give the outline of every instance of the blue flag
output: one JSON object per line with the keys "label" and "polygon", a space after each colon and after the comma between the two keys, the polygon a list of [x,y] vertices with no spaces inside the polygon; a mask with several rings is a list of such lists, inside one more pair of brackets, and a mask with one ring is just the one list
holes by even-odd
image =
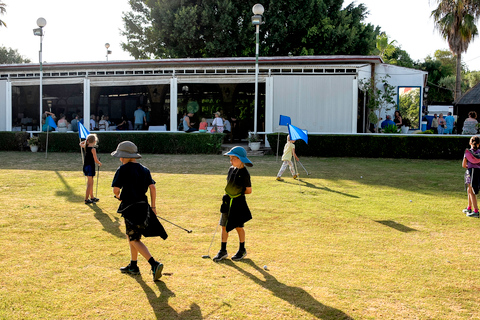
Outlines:
{"label": "blue flag", "polygon": [[82,123],[78,122],[78,130],[80,139],[86,139],[87,137],[90,133],[84,126]]}
{"label": "blue flag", "polygon": [[48,116],[46,120],[46,121],[48,125],[49,126],[53,128],[57,128],[57,126],[55,122],[51,116]]}
{"label": "blue flag", "polygon": [[279,125],[282,126],[289,126],[287,125],[291,124],[291,118],[287,116],[281,115],[280,116]]}
{"label": "blue flag", "polygon": [[304,140],[308,145],[308,131],[306,130],[301,129],[289,124],[288,127],[288,129],[291,141],[292,140]]}

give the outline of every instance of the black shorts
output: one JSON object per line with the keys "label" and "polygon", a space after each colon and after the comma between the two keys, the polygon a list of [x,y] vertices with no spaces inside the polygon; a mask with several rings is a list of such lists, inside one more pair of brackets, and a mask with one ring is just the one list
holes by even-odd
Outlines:
{"label": "black shorts", "polygon": [[83,167],[83,171],[85,176],[93,176],[91,177],[95,176],[95,166],[89,165],[87,165]]}
{"label": "black shorts", "polygon": [[127,220],[125,220],[126,226],[126,234],[129,238],[129,241],[141,240],[142,234],[140,230],[134,225],[130,224]]}
{"label": "black shorts", "polygon": [[473,189],[475,194],[477,194],[479,193],[480,185],[480,168],[470,168],[469,167],[468,172],[470,176],[470,185],[471,185]]}

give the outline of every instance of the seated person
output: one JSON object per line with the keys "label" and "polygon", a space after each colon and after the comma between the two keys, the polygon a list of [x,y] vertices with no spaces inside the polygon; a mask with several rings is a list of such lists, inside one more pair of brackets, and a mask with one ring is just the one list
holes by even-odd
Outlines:
{"label": "seated person", "polygon": [[193,132],[198,130],[194,127],[193,126],[195,123],[190,122],[190,117],[194,116],[192,112],[188,112],[186,116],[183,119],[183,128],[185,132]]}
{"label": "seated person", "polygon": [[103,115],[102,114],[101,119],[98,123],[98,127],[99,131],[107,131],[109,126],[109,125],[105,118],[105,115]]}
{"label": "seated person", "polygon": [[390,115],[386,115],[386,120],[384,120],[381,124],[381,128],[384,129],[386,127],[390,125],[392,125],[396,126],[396,123],[395,122],[391,120],[391,116]]}
{"label": "seated person", "polygon": [[199,132],[206,132],[207,130],[208,123],[207,122],[205,118],[202,118],[202,119],[199,125]]}
{"label": "seated person", "polygon": [[60,115],[60,119],[58,120],[57,125],[58,129],[56,129],[60,132],[67,132],[68,130],[68,126],[69,124],[67,120],[66,119],[65,115],[62,112]]}

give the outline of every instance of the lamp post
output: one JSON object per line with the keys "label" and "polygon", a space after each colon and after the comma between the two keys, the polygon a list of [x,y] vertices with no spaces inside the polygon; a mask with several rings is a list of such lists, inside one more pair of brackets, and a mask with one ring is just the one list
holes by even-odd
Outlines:
{"label": "lamp post", "polygon": [[112,53],[112,52],[113,51],[109,50],[110,45],[109,43],[105,43],[106,53],[106,61],[108,61],[108,55]]}
{"label": "lamp post", "polygon": [[255,92],[254,115],[254,134],[258,133],[257,132],[257,124],[258,102],[258,77],[259,69],[258,65],[259,47],[259,32],[260,24],[262,24],[262,16],[264,12],[264,7],[260,4],[255,4],[252,9],[254,16],[252,16],[252,23],[256,28],[256,47],[255,52],[256,56],[255,73]]}
{"label": "lamp post", "polygon": [[43,28],[46,24],[46,20],[41,17],[37,19],[37,24],[38,28],[33,29],[34,35],[36,36],[40,36],[40,46],[39,55],[40,73],[39,98],[40,112],[39,127],[41,131],[41,129],[42,123],[41,125],[43,110],[43,89],[42,85],[43,75],[42,52],[43,34]]}

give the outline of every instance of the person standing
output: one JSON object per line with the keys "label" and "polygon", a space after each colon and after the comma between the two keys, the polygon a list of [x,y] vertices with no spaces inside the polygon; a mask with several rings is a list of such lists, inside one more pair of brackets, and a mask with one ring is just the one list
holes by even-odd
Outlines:
{"label": "person standing", "polygon": [[455,118],[453,117],[451,112],[448,112],[448,114],[445,118],[446,123],[446,127],[444,133],[445,134],[452,134],[453,132],[454,125],[455,121]]}
{"label": "person standing", "polygon": [[230,258],[234,261],[238,261],[244,258],[247,254],[245,247],[245,236],[244,223],[252,219],[251,213],[246,201],[245,194],[252,194],[252,189],[250,175],[245,166],[253,166],[252,162],[248,159],[246,150],[242,147],[236,146],[223,155],[230,157],[231,166],[229,169],[227,177],[227,184],[225,188],[225,194],[222,199],[220,226],[222,227],[221,242],[221,249],[213,259],[216,263],[228,257],[227,248],[228,233],[235,228],[239,237],[239,248],[236,254]]}
{"label": "person standing", "polygon": [[134,130],[143,130],[144,126],[148,125],[147,124],[146,117],[146,113],[143,111],[141,106],[137,106],[137,110],[134,113]]}
{"label": "person standing", "polygon": [[435,113],[432,119],[431,126],[431,127],[434,131],[434,134],[437,134],[438,132],[438,128],[439,124],[437,114]]}
{"label": "person standing", "polygon": [[471,110],[468,114],[468,118],[464,121],[462,130],[462,134],[469,135],[473,135],[477,134],[478,130],[477,127],[478,121],[476,120],[477,116],[476,112]]}
{"label": "person standing", "polygon": [[93,190],[95,171],[95,163],[101,166],[102,164],[97,157],[96,149],[98,142],[98,138],[96,134],[89,134],[85,140],[80,142],[80,146],[85,149],[85,154],[84,159],[83,170],[84,174],[87,178],[87,184],[85,196],[85,204],[90,204],[95,203],[99,201],[99,199],[93,196]]}
{"label": "person standing", "polygon": [[399,111],[397,110],[394,115],[394,120],[393,120],[399,129],[403,124],[402,119],[402,117]]}
{"label": "person standing", "polygon": [[[479,155],[480,138],[477,136],[472,136],[469,142],[471,148],[465,150],[464,158],[462,163],[462,167],[467,169],[465,176],[465,184],[467,188],[468,200],[468,207],[462,211],[469,217],[479,217],[479,213],[477,199],[476,195],[478,194],[480,185],[480,159],[478,159]],[[472,206],[474,210],[472,213]]]}
{"label": "person standing", "polygon": [[[115,198],[121,201],[117,211],[124,217],[125,221],[127,238],[129,245],[131,257],[130,263],[125,267],[120,268],[120,272],[134,275],[141,274],[137,262],[139,252],[150,264],[154,282],[162,276],[163,264],[155,260],[146,246],[141,240],[142,235],[148,237],[159,236],[165,240],[168,236],[157,217],[156,202],[156,192],[155,183],[149,170],[135,160],[141,158],[136,145],[132,142],[128,141],[124,141],[118,144],[116,151],[112,152],[111,155],[120,159],[121,165],[116,171],[112,183],[113,192]],[[146,193],[149,189],[151,205],[148,200]]]}
{"label": "person standing", "polygon": [[297,173],[296,175],[295,169],[291,160],[292,160],[292,155],[298,161],[300,160],[299,159],[295,152],[295,140],[290,140],[290,135],[287,135],[287,141],[284,147],[282,158],[283,163],[278,173],[277,174],[276,180],[279,181],[284,181],[281,177],[284,171],[286,170],[287,166],[288,166],[293,177],[293,179],[297,179]]}
{"label": "person standing", "polygon": [[438,134],[444,134],[445,129],[446,125],[446,121],[444,117],[443,118],[443,113],[441,113],[439,114],[438,125]]}

